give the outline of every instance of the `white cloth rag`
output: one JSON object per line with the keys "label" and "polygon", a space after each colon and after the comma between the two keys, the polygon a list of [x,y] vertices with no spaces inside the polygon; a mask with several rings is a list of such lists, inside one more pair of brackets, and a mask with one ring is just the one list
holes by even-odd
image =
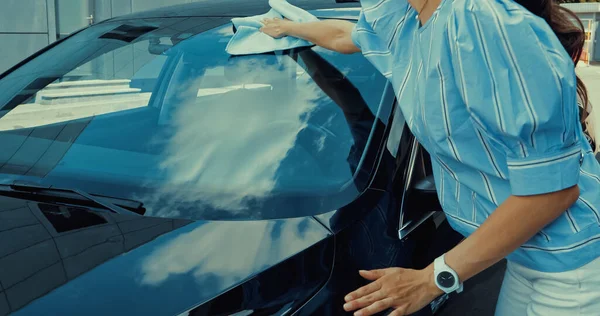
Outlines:
{"label": "white cloth rag", "polygon": [[273,18],[288,19],[295,22],[305,22],[318,21],[318,18],[306,11],[290,4],[284,0],[268,0],[271,10],[265,14],[242,18],[237,18],[231,19],[236,31],[230,40],[226,48],[227,53],[234,55],[241,55],[258,54],[278,51],[302,47],[311,46],[314,44],[298,38],[287,36],[277,39],[261,32],[260,29],[263,26],[262,21],[266,18]]}

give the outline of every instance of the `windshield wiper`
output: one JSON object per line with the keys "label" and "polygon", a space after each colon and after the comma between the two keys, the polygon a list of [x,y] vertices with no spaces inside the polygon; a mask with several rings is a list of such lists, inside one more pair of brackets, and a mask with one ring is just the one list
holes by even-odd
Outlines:
{"label": "windshield wiper", "polygon": [[[24,194],[31,194],[42,197],[61,199],[67,200],[71,202],[75,201],[79,202],[81,200],[64,194],[74,194],[98,205],[99,205],[112,212],[120,214],[128,214],[143,215],[143,213],[139,213],[135,211],[124,208],[106,200],[111,198],[100,198],[78,189],[62,188],[58,188],[50,186],[45,186],[34,184],[15,182],[11,184],[4,184],[0,185],[0,194],[5,193]],[[143,208],[141,203],[137,203],[138,207],[135,209],[142,211]]]}

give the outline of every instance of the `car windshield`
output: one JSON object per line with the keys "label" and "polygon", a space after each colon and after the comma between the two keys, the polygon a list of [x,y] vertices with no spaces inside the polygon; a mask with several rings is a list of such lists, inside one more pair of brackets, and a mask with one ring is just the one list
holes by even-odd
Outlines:
{"label": "car windshield", "polygon": [[81,189],[87,192],[143,202],[148,215],[197,219],[258,218],[275,218],[322,213],[343,206],[358,196],[366,185],[371,166],[364,167],[361,163],[367,143],[372,132],[386,80],[359,54],[342,55],[318,48],[306,48],[282,53],[232,57],[224,51],[234,31],[227,18],[165,18],[106,22],[81,31],[4,76],[0,81],[0,181],[19,181]]}

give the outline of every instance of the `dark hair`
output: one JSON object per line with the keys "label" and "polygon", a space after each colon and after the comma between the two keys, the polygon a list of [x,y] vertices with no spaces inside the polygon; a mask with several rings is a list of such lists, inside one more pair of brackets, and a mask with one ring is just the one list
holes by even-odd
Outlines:
{"label": "dark hair", "polygon": [[[576,14],[559,4],[563,1],[551,0],[514,0],[518,3],[534,14],[544,19],[552,29],[573,61],[575,67],[580,59],[585,42],[585,36],[583,24]],[[577,75],[577,94],[583,107],[580,111],[580,119],[582,123],[587,118],[589,106],[589,101],[586,87],[582,80]]]}

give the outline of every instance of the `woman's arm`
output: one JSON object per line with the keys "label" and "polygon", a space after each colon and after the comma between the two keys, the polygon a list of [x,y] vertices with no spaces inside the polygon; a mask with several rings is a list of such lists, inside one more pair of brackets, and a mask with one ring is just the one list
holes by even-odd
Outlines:
{"label": "woman's arm", "polygon": [[[576,201],[579,196],[579,190],[578,185],[564,190],[546,194],[531,196],[511,196],[500,205],[474,233],[446,254],[445,258],[446,264],[456,271],[461,282],[465,281],[494,264],[516,249],[528,240],[535,234],[558,217]],[[374,282],[351,293],[346,298],[347,303],[343,306],[347,311],[360,310],[355,315],[371,315],[390,308],[396,309],[392,315],[406,315],[416,312],[443,293],[434,283],[434,268],[432,264],[423,270],[415,270],[396,268],[359,272],[363,277]]]}
{"label": "woman's arm", "polygon": [[263,22],[264,26],[261,29],[262,32],[275,38],[280,38],[286,36],[291,36],[303,39],[330,50],[346,54],[360,52],[360,49],[354,43],[351,36],[354,24],[350,22],[342,20],[326,20],[314,22],[300,23],[279,19],[265,19]]}
{"label": "woman's arm", "polygon": [[[474,233],[446,254],[445,259],[447,265],[455,269],[461,281],[465,281],[499,261],[523,244],[543,228],[564,213],[579,198],[579,190],[578,185],[558,192],[531,196],[511,196],[500,205]],[[428,268],[433,272],[433,265]]]}

